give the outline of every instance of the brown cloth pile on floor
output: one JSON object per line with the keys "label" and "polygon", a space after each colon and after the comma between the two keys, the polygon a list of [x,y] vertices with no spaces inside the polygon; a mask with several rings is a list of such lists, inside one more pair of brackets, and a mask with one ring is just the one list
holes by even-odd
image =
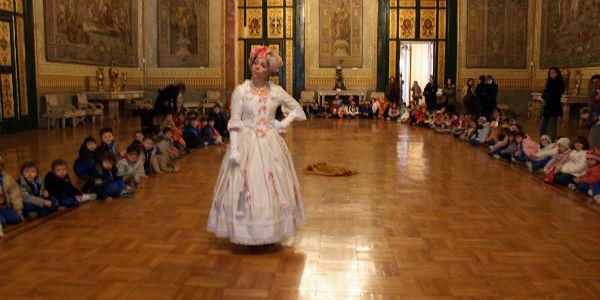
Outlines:
{"label": "brown cloth pile on floor", "polygon": [[330,165],[327,163],[320,162],[315,164],[309,165],[306,169],[307,173],[312,175],[333,176],[350,176],[354,175],[359,174],[359,172],[342,167],[333,165]]}

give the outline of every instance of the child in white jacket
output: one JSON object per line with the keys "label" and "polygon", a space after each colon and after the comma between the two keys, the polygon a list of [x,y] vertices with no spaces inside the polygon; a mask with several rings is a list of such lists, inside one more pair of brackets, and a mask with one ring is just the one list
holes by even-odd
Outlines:
{"label": "child in white jacket", "polygon": [[586,154],[589,149],[589,144],[588,140],[584,137],[580,135],[573,143],[573,148],[566,162],[560,166],[556,166],[556,173],[554,177],[554,183],[561,185],[566,185],[574,183],[573,179],[582,175],[586,172],[587,168],[586,159]]}

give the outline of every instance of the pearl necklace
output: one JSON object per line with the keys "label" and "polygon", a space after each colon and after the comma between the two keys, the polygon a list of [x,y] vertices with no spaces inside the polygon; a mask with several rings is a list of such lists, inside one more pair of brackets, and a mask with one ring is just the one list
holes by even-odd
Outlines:
{"label": "pearl necklace", "polygon": [[268,86],[265,82],[265,86],[261,88],[257,88],[253,83],[254,82],[250,81],[251,87],[257,92],[260,97],[264,91],[268,88]]}

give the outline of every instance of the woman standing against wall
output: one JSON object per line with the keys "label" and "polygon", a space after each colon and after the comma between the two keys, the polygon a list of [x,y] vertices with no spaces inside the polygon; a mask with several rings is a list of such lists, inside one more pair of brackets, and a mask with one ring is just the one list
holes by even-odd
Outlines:
{"label": "woman standing against wall", "polygon": [[436,100],[438,87],[433,76],[429,76],[429,81],[425,88],[423,93],[424,93],[426,103],[428,112],[436,109]]}
{"label": "woman standing against wall", "polygon": [[551,140],[555,141],[558,135],[557,126],[558,118],[563,116],[563,111],[561,103],[561,98],[564,92],[565,87],[561,71],[556,67],[549,68],[547,81],[545,89],[542,94],[542,99],[544,100],[543,113],[540,126],[540,136],[545,135],[549,127]]}
{"label": "woman standing against wall", "polygon": [[443,89],[442,93],[445,107],[450,113],[454,114],[455,110],[456,94],[456,86],[451,78],[448,78],[446,84]]}

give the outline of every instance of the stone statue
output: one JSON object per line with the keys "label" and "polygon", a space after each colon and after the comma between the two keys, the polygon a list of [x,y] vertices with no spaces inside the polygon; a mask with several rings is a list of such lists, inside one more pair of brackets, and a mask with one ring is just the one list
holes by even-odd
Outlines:
{"label": "stone statue", "polygon": [[126,90],[127,88],[127,82],[128,74],[126,72],[122,72],[121,75],[121,88],[122,90]]}
{"label": "stone statue", "polygon": [[333,43],[335,49],[333,53],[334,56],[349,56],[350,54],[349,48],[350,32],[350,15],[346,6],[346,1],[340,1],[340,7],[335,11],[334,18],[334,45]]}
{"label": "stone statue", "polygon": [[562,65],[564,66],[561,66],[560,70],[563,76],[565,87],[565,95],[567,95],[569,91],[570,72],[567,66],[566,65]]}
{"label": "stone statue", "polygon": [[95,75],[97,87],[98,92],[99,91],[103,91],[104,89],[104,79],[103,70],[101,69],[97,69],[95,73],[96,73],[96,77]]}
{"label": "stone statue", "polygon": [[333,89],[336,90],[346,90],[345,84],[344,84],[342,71],[343,71],[342,65],[343,61],[341,60],[340,59],[336,68],[336,81],[335,85]]}
{"label": "stone statue", "polygon": [[574,95],[579,95],[580,93],[581,86],[583,81],[583,75],[581,71],[579,70],[577,70],[575,74],[575,88]]}
{"label": "stone statue", "polygon": [[119,70],[115,65],[113,60],[113,63],[111,67],[108,71],[110,82],[110,91],[113,92],[119,92],[120,88],[119,82],[120,76]]}

